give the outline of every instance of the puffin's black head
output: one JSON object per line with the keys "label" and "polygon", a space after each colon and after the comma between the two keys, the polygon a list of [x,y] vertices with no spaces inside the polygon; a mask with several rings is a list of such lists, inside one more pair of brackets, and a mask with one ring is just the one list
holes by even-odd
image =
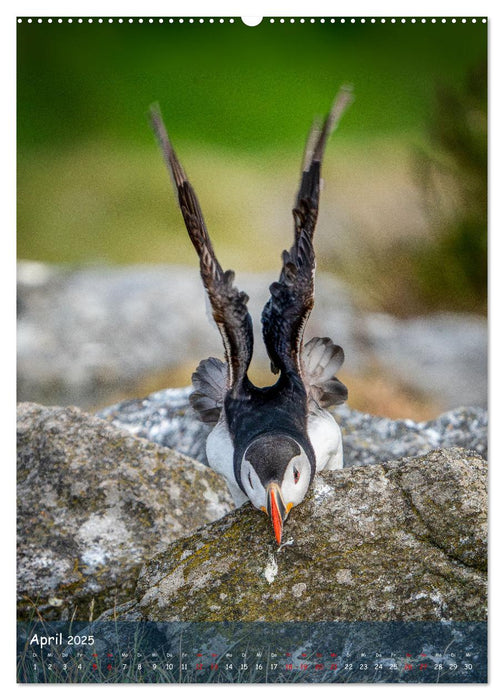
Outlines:
{"label": "puffin's black head", "polygon": [[292,508],[303,500],[310,485],[315,468],[313,455],[311,460],[299,442],[284,434],[266,434],[255,439],[247,448],[242,459],[240,475],[243,489],[255,507],[268,513],[272,520],[276,540],[280,545],[282,534],[283,524]]}

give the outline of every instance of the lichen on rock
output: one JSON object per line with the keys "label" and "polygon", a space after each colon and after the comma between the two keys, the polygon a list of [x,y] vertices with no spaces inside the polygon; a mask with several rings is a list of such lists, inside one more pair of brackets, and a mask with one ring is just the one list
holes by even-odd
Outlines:
{"label": "lichen on rock", "polygon": [[[407,438],[394,452],[379,460],[380,443],[373,446],[374,463],[316,475],[307,499],[292,511],[285,525],[283,544],[278,549],[268,517],[247,503],[235,511],[223,480],[204,465],[78,409],[19,404],[18,415],[18,618],[77,619],[180,621],[216,621],[429,620],[484,620],[486,615],[486,461],[472,449],[449,447],[414,456],[402,456],[413,447]],[[404,432],[416,447],[424,439],[417,426],[377,424],[349,410],[341,426],[349,444],[356,434],[388,432],[390,443]],[[460,441],[483,446],[485,421],[469,409],[462,409],[448,420],[441,444]],[[482,428],[476,437],[470,426]],[[432,430],[427,440],[438,440]]]}
{"label": "lichen on rock", "polygon": [[77,619],[87,619],[92,605],[95,616],[111,605],[121,604],[133,594],[139,568],[145,559],[164,549],[171,542],[220,517],[233,508],[222,479],[206,467],[180,454],[147,441],[135,438],[105,421],[74,408],[45,407],[34,404],[18,404],[18,617],[22,620],[36,612],[46,619],[62,619],[77,614]]}
{"label": "lichen on rock", "polygon": [[[133,602],[125,613],[125,619],[206,621],[228,621],[419,620],[483,620],[486,616],[486,463],[477,455],[457,447],[380,465],[357,467],[318,475],[308,498],[293,510],[285,527],[285,538],[292,537],[293,544],[278,550],[267,518],[249,504],[200,529],[192,536],[176,541],[143,566]],[[107,611],[101,619],[114,619],[114,611]]]}

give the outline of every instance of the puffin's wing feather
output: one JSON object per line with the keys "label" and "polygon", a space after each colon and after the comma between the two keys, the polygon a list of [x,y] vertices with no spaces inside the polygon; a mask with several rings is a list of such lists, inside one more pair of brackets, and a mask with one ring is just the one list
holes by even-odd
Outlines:
{"label": "puffin's wing feather", "polygon": [[315,125],[310,132],[306,145],[301,182],[293,211],[295,226],[294,243],[289,251],[284,251],[282,256],[283,264],[279,279],[270,286],[271,297],[264,308],[262,316],[263,336],[273,371],[282,371],[302,375],[302,368],[300,359],[304,328],[314,304],[314,281],[315,259],[313,244],[313,235],[317,219],[320,187],[320,169],[325,146],[343,111],[352,99],[351,89],[346,87],[340,90],[321,129]]}
{"label": "puffin's wing feather", "polygon": [[211,304],[213,317],[220,331],[224,346],[228,372],[227,387],[236,393],[241,389],[252,357],[253,343],[252,321],[247,309],[248,296],[233,285],[234,273],[231,269],[224,272],[217,259],[210,239],[196,195],[172,147],[158,106],[152,106],[150,110],[151,124],[157,137],[176,189],[179,204],[189,236],[199,256],[201,276]]}
{"label": "puffin's wing feather", "polygon": [[322,408],[343,403],[348,397],[348,391],[346,386],[334,376],[344,362],[344,353],[341,347],[336,345],[328,338],[321,338],[315,337],[305,344],[302,352],[303,378],[308,395]]}
{"label": "puffin's wing feather", "polygon": [[192,407],[198,414],[201,421],[214,425],[218,422],[227,389],[227,377],[228,371],[225,363],[216,358],[211,357],[200,362],[196,370],[192,376],[192,382],[194,390],[191,394],[189,398]]}

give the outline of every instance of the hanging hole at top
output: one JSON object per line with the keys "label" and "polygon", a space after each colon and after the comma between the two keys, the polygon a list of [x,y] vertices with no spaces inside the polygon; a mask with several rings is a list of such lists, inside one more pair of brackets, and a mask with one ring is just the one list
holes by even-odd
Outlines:
{"label": "hanging hole at top", "polygon": [[241,17],[243,23],[249,27],[253,27],[258,26],[261,22],[263,18],[261,17],[251,16]]}

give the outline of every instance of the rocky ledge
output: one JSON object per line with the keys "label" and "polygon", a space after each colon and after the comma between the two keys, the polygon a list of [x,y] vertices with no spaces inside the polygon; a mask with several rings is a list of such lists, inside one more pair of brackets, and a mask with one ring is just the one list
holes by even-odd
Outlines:
{"label": "rocky ledge", "polygon": [[[347,459],[347,469],[317,476],[307,500],[293,510],[285,528],[284,545],[278,552],[267,516],[248,505],[234,511],[223,481],[208,468],[185,456],[77,409],[19,404],[18,417],[18,617],[25,620],[37,615],[45,620],[86,619],[214,620],[484,620],[486,612],[486,463],[481,455],[485,450],[486,413],[466,408],[439,418],[436,427],[369,417],[346,409],[339,415],[347,446],[360,445],[363,467]],[[182,432],[188,411],[165,406],[182,425],[180,445],[191,443],[190,432]]]}
{"label": "rocky ledge", "polygon": [[164,621],[288,621],[483,620],[486,616],[486,464],[478,455],[456,448],[431,452],[428,456],[336,471],[317,476],[309,498],[293,510],[285,528],[285,544],[278,550],[266,517],[248,504],[170,546],[143,566],[133,601],[102,616],[102,620],[122,619]]}
{"label": "rocky ledge", "polygon": [[18,404],[18,419],[18,619],[28,619],[36,612],[45,619],[88,619],[108,607],[122,602],[132,596],[141,564],[175,540],[220,517],[233,508],[223,480],[208,468],[169,449],[138,439],[100,419],[73,408],[51,408],[33,404]]}
{"label": "rocky ledge", "polygon": [[[488,415],[485,409],[478,407],[461,407],[447,412],[430,421],[395,420],[385,417],[370,415],[342,405],[332,409],[334,416],[342,428],[345,466],[366,465],[403,457],[423,455],[434,449],[456,446],[476,451],[486,459],[487,447]],[[142,399],[126,400],[102,410],[97,415],[128,431],[132,434],[174,449],[206,464],[205,444],[210,428],[199,421],[189,404],[189,397],[192,387],[178,389],[166,389],[152,394]]]}

